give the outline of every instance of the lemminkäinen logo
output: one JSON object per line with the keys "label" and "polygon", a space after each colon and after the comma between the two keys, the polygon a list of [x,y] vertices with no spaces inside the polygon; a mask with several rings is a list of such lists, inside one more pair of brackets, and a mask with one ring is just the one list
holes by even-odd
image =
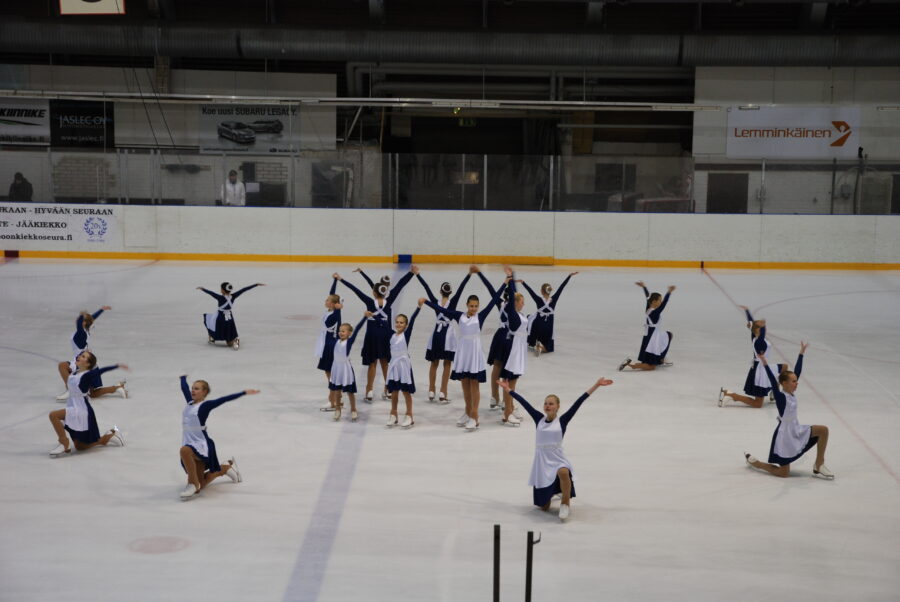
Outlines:
{"label": "lemmink\u00e4inen logo", "polygon": [[88,236],[88,242],[103,242],[106,233],[108,229],[108,225],[106,220],[100,217],[88,217],[85,221],[83,227],[84,230]]}

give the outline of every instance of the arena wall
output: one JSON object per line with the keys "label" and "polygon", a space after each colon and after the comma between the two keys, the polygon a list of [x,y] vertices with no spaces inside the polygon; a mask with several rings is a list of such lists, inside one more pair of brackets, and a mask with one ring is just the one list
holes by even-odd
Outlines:
{"label": "arena wall", "polygon": [[900,216],[823,216],[510,212],[221,207],[186,207],[105,205],[0,204],[0,245],[9,257],[28,257],[288,261],[391,261],[408,254],[416,262],[505,262],[539,264],[679,267],[710,266],[748,268],[900,269]]}

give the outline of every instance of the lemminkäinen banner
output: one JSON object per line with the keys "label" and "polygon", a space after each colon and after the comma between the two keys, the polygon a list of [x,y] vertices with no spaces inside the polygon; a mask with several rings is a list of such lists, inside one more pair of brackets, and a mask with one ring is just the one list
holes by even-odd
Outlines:
{"label": "lemmink\u00e4inen banner", "polygon": [[749,108],[729,107],[728,116],[726,155],[731,158],[856,159],[860,140],[861,111],[859,107],[769,107],[761,106]]}

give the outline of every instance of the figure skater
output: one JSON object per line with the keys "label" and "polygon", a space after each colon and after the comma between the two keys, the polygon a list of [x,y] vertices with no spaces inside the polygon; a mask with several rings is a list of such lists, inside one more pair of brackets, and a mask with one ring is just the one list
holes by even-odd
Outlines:
{"label": "figure skater", "polygon": [[355,422],[358,418],[355,396],[357,390],[354,371],[349,358],[349,353],[362,325],[368,318],[364,315],[355,328],[348,323],[342,324],[338,330],[338,340],[334,345],[332,370],[329,382],[330,400],[334,408],[334,421],[340,420],[342,407],[341,398],[343,392],[347,392],[351,406],[351,421]]}
{"label": "figure skater", "polygon": [[93,408],[87,398],[94,378],[106,372],[116,369],[129,370],[125,364],[117,364],[100,368],[96,367],[97,359],[91,351],[83,351],[74,359],[75,369],[67,380],[69,395],[65,409],[56,410],[49,413],[49,419],[57,435],[59,445],[50,452],[50,457],[57,458],[71,453],[70,443],[66,433],[68,432],[74,442],[74,448],[79,451],[86,450],[98,445],[105,446],[111,441],[115,441],[119,446],[125,446],[125,441],[116,425],[101,437]]}
{"label": "figure skater", "polygon": [[[718,406],[723,407],[726,403],[726,398],[743,403],[751,407],[758,408],[762,407],[766,396],[770,395],[771,389],[765,367],[757,359],[757,354],[764,354],[768,360],[769,345],[766,339],[766,320],[754,320],[748,306],[738,306],[745,311],[747,319],[747,328],[751,330],[751,340],[754,350],[754,354],[752,364],[745,379],[744,390],[745,396],[720,387]],[[779,374],[788,368],[787,364],[776,364]]]}
{"label": "figure skater", "polygon": [[562,444],[568,424],[586,399],[599,387],[613,384],[612,380],[600,377],[584,394],[582,394],[564,414],[559,415],[560,401],[556,395],[548,395],[544,401],[544,414],[540,412],[516,392],[510,390],[507,381],[501,380],[498,384],[515,398],[534,420],[536,427],[536,448],[529,483],[533,488],[533,504],[548,512],[554,494],[561,494],[562,498],[559,508],[559,519],[564,522],[570,515],[570,499],[575,497],[574,478],[571,464],[564,454]]}
{"label": "figure skater", "polygon": [[[430,362],[429,377],[429,390],[428,399],[432,402],[436,401],[441,404],[446,404],[450,401],[447,391],[452,364],[457,346],[457,335],[456,328],[447,316],[439,312],[435,312],[436,318],[434,329],[429,339],[426,350],[425,359]],[[478,268],[473,265],[458,287],[457,292],[453,294],[450,282],[443,282],[440,289],[441,297],[440,302],[436,299],[426,281],[417,273],[417,277],[430,301],[448,309],[455,310],[467,283],[472,274],[477,272]],[[440,391],[437,400],[435,400],[436,380],[438,365],[443,362]]]}
{"label": "figure skater", "polygon": [[769,455],[768,463],[761,462],[745,451],[745,458],[748,465],[782,478],[788,477],[790,473],[790,465],[815,445],[816,457],[813,468],[813,474],[828,479],[833,479],[834,475],[824,464],[829,432],[828,426],[818,425],[800,425],[797,416],[797,400],[794,394],[797,388],[807,343],[801,342],[800,352],[795,365],[795,371],[782,371],[777,379],[769,366],[766,356],[761,353],[757,356],[765,369],[771,385],[779,415],[779,421],[772,438]]}
{"label": "figure skater", "polygon": [[479,273],[482,280],[492,297],[496,294],[500,295],[501,300],[498,304],[499,322],[498,327],[492,337],[488,350],[487,365],[491,366],[491,375],[490,379],[491,393],[490,410],[498,410],[502,407],[500,390],[497,382],[509,356],[511,340],[509,336],[509,320],[506,309],[509,304],[510,294],[505,282],[495,291],[485,277]]}
{"label": "figure skater", "polygon": [[390,340],[391,358],[388,369],[387,389],[391,396],[391,410],[387,424],[388,427],[398,426],[398,398],[401,391],[406,404],[406,414],[400,426],[405,429],[411,428],[414,424],[412,400],[412,394],[416,392],[412,368],[408,350],[408,346],[414,324],[423,303],[419,302],[418,306],[410,318],[403,314],[399,314],[395,320],[395,333]]}
{"label": "figure skater", "polygon": [[229,283],[224,281],[221,285],[221,295],[201,287],[196,288],[215,298],[219,306],[217,312],[204,314],[204,323],[208,331],[208,343],[213,344],[217,341],[225,341],[228,346],[232,347],[235,351],[239,349],[240,344],[236,327],[233,317],[233,304],[236,299],[245,292],[258,286],[266,286],[262,283],[257,283],[246,287],[232,294],[233,286]]}
{"label": "figure skater", "polygon": [[[103,312],[111,310],[111,306],[105,305],[92,314],[85,311],[81,312],[76,320],[76,330],[70,340],[74,358],[70,361],[59,362],[58,371],[67,389],[55,399],[61,402],[66,402],[69,398],[70,394],[68,390],[68,377],[76,371],[76,364],[75,359],[84,351],[90,351],[90,331],[93,323]],[[120,394],[123,398],[127,398],[128,392],[125,386],[126,382],[124,379],[113,386],[103,387],[102,378],[98,372],[93,376],[93,380],[90,384],[89,397],[95,398],[105,395],[116,393]]]}
{"label": "figure skater", "polygon": [[[391,290],[389,278],[384,278],[378,283],[372,285],[372,298],[336,273],[334,277],[350,288],[365,305],[372,316],[368,321],[361,354],[363,366],[368,366],[365,402],[371,402],[373,398],[373,389],[376,373],[376,365],[380,364],[385,382],[387,382],[387,369],[390,358],[390,339],[392,332],[390,327],[391,307],[404,287],[419,270],[418,266],[413,265],[408,273],[403,276]],[[361,270],[357,269],[368,283],[373,283]],[[386,386],[381,397],[388,399]]]}
{"label": "figure skater", "polygon": [[513,413],[514,408],[513,399],[510,393],[514,392],[520,376],[524,375],[527,352],[527,342],[529,325],[528,318],[522,312],[524,305],[524,295],[515,291],[515,280],[511,278],[508,287],[509,296],[505,309],[508,322],[508,328],[509,348],[508,357],[500,374],[500,379],[506,382],[503,395],[504,412],[502,422],[505,426],[518,427],[522,421]]}
{"label": "figure skater", "polygon": [[[322,326],[316,341],[315,355],[318,359],[317,369],[324,371],[326,378],[326,382],[330,381],[330,375],[333,358],[333,350],[334,344],[337,340],[337,333],[338,327],[341,322],[341,308],[340,298],[336,293],[337,279],[333,278],[329,294],[325,300],[326,311],[322,319]],[[331,403],[329,393],[329,403],[322,407],[321,411],[334,411],[334,407]]]}
{"label": "figure skater", "polygon": [[181,389],[187,404],[182,413],[182,445],[180,449],[181,464],[187,475],[188,481],[180,496],[183,501],[191,499],[215,479],[224,475],[229,477],[235,483],[242,482],[242,477],[237,467],[234,457],[230,458],[227,464],[220,466],[214,441],[208,436],[206,422],[211,411],[225,403],[236,399],[244,395],[254,395],[260,392],[255,389],[249,389],[212,400],[205,400],[211,390],[206,380],[196,380],[189,388],[186,375],[182,375],[180,379]]}
{"label": "figure skater", "polygon": [[643,282],[634,283],[643,289],[647,302],[644,329],[645,333],[642,341],[638,359],[639,363],[632,363],[631,358],[626,358],[619,366],[619,372],[628,367],[637,370],[653,371],[660,365],[671,365],[664,362],[673,336],[671,332],[662,330],[661,325],[662,313],[666,306],[671,293],[677,288],[673,285],[668,287],[665,297],[656,292],[650,294]]}
{"label": "figure skater", "polygon": [[568,275],[555,292],[549,283],[542,284],[540,297],[524,281],[518,280],[530,295],[538,310],[528,318],[531,322],[527,342],[529,348],[533,348],[538,357],[542,353],[549,353],[554,351],[554,340],[553,336],[555,307],[563,290],[571,278],[580,272],[573,272]]}
{"label": "figure skater", "polygon": [[478,407],[480,400],[480,384],[486,380],[484,353],[480,338],[482,326],[495,304],[499,302],[501,292],[497,292],[491,299],[487,306],[479,312],[480,301],[476,295],[470,295],[467,300],[467,309],[466,313],[446,308],[423,298],[419,300],[438,312],[442,313],[458,324],[460,333],[458,348],[454,358],[451,379],[460,381],[463,391],[465,403],[465,412],[457,421],[457,426],[462,427],[471,432],[479,427]]}

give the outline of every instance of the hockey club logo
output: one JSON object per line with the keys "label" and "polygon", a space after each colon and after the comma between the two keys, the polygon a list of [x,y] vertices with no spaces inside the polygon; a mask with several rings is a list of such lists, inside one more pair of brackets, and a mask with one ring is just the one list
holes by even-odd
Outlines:
{"label": "hockey club logo", "polygon": [[88,242],[103,242],[108,229],[108,224],[106,220],[100,217],[90,217],[84,220],[83,229],[88,236]]}

